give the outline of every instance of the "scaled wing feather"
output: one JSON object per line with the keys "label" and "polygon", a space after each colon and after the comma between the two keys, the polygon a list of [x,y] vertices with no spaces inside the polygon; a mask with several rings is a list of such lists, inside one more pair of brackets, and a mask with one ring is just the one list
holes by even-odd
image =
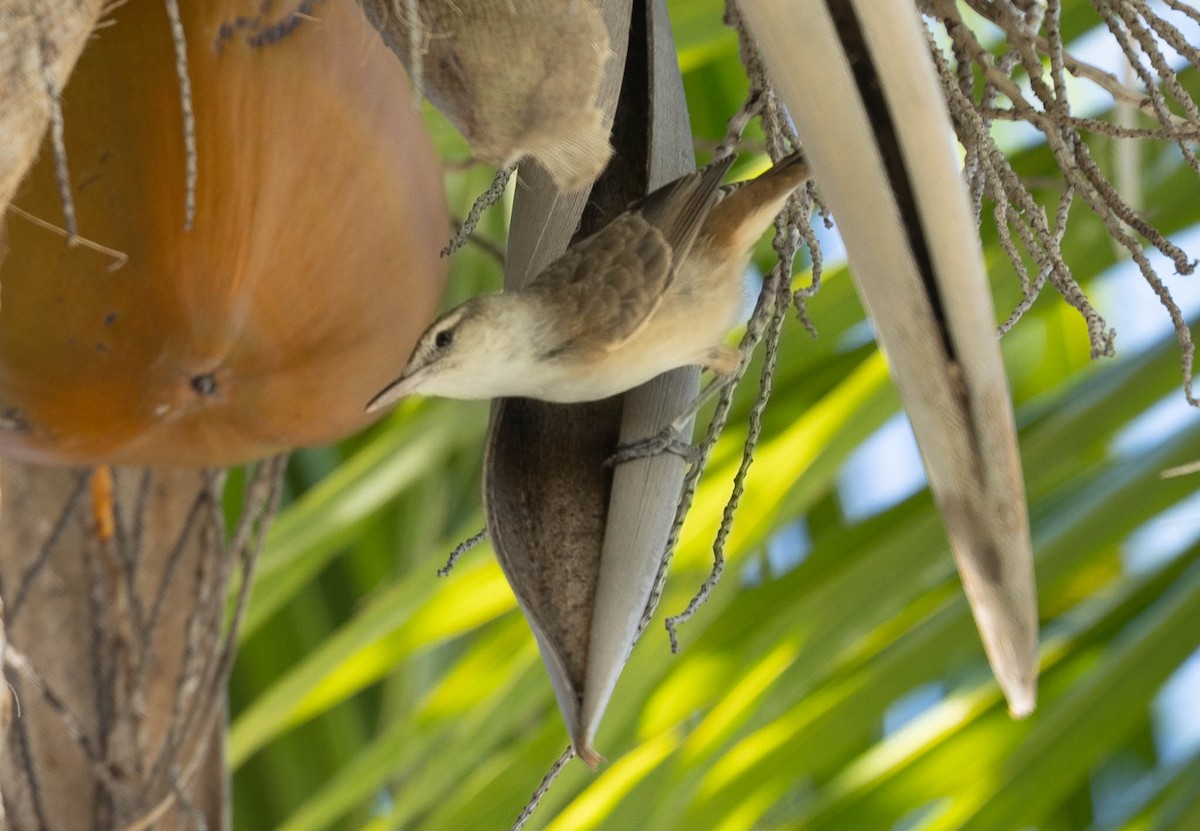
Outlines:
{"label": "scaled wing feather", "polygon": [[684,260],[717,198],[721,181],[733,160],[730,155],[654,191],[589,238],[579,242],[526,285],[522,291],[539,294],[544,305],[555,308],[555,320],[562,323],[563,341],[553,348],[558,356],[582,357],[615,350],[639,334],[653,317],[674,277],[674,264]]}

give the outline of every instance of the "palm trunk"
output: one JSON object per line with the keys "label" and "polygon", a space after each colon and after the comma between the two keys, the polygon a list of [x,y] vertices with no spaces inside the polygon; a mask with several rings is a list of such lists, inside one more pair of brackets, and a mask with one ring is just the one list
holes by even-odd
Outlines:
{"label": "palm trunk", "polygon": [[[0,789],[12,831],[197,827],[229,829],[228,772],[224,763],[225,690],[242,603],[265,526],[277,498],[283,459],[262,463],[247,475],[243,513],[235,528],[227,532],[222,496],[226,474],[213,470],[51,469],[6,462],[0,470],[4,502],[0,526],[0,590],[5,604],[8,641],[6,676],[20,708],[9,727],[0,774]],[[226,603],[231,586],[243,589],[231,617]]]}

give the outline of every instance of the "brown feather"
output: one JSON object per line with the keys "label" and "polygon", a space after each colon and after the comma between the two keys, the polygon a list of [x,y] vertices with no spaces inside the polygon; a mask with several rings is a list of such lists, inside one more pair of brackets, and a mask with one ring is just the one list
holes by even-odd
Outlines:
{"label": "brown feather", "polygon": [[701,232],[712,248],[739,254],[754,244],[782,209],[787,198],[812,176],[805,156],[802,151],[795,151],[778,162],[771,168],[756,178],[731,184],[721,188],[719,201],[708,213]]}
{"label": "brown feather", "polygon": [[548,355],[578,357],[613,351],[640,333],[658,309],[674,275],[674,264],[685,258],[717,197],[720,182],[734,159],[731,155],[658,189],[590,237],[573,246],[520,290],[537,296],[544,307],[554,309],[553,319],[559,323],[558,341],[549,348]]}

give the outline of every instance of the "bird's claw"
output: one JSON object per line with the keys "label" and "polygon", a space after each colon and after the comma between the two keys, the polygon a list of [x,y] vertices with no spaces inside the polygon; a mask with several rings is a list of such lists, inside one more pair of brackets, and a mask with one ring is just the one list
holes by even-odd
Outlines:
{"label": "bird's claw", "polygon": [[656,435],[619,446],[614,454],[606,460],[605,466],[610,468],[632,460],[670,453],[680,456],[689,464],[694,464],[697,460],[699,452],[698,448],[683,438],[679,430],[673,425],[669,425]]}

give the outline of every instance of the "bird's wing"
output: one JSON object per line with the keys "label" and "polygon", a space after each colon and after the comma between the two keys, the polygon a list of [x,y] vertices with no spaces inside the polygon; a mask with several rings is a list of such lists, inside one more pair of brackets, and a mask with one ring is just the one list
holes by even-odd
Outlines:
{"label": "bird's wing", "polygon": [[556,356],[584,356],[611,351],[626,343],[643,329],[660,305],[672,274],[673,254],[662,233],[639,215],[627,213],[620,216],[596,234],[576,244],[523,288],[523,292],[536,295],[556,322],[556,343],[551,347]]}
{"label": "bird's wing", "polygon": [[674,265],[684,260],[717,196],[720,182],[733,160],[731,155],[657,189],[593,235],[577,243],[521,289],[537,296],[542,304],[552,309],[560,327],[561,341],[552,348],[556,354],[593,354],[615,350],[640,333],[660,306],[675,273]]}

